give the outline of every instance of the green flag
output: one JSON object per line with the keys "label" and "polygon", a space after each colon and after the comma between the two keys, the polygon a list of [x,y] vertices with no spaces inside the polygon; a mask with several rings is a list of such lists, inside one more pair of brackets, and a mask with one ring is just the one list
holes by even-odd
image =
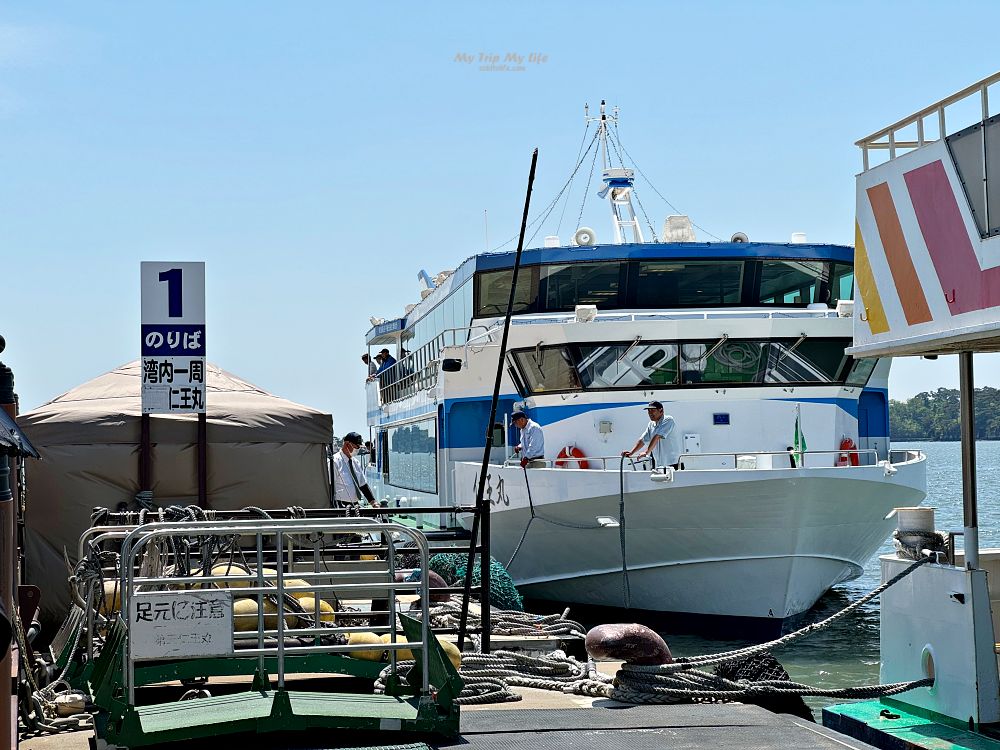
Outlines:
{"label": "green flag", "polygon": [[807,444],[801,426],[801,421],[800,406],[796,405],[796,415],[794,431],[794,438],[793,443],[794,451],[793,456],[797,468],[802,468],[804,465],[804,454],[807,449]]}

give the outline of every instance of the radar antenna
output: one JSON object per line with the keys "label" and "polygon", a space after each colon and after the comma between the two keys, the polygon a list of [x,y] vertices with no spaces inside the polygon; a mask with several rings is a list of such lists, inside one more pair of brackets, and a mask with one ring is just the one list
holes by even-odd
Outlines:
{"label": "radar antenna", "polygon": [[618,107],[614,107],[609,115],[606,111],[606,101],[601,99],[599,117],[589,117],[589,105],[585,105],[585,123],[597,122],[599,129],[598,136],[601,144],[603,189],[597,193],[601,198],[610,197],[615,244],[624,244],[627,230],[632,230],[633,242],[644,243],[640,226],[632,202],[634,179],[634,173],[632,169],[610,167],[608,156],[608,124],[618,125]]}

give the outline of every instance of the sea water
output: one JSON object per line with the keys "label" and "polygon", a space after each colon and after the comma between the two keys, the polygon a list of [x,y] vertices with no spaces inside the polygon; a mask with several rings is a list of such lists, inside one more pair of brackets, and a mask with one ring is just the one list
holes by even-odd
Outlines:
{"label": "sea water", "polygon": [[[879,605],[877,598],[831,627],[774,652],[793,680],[824,688],[837,688],[875,684],[879,682]],[[927,456],[928,497],[922,505],[936,507],[935,524],[940,531],[961,530],[963,526],[961,452],[958,442],[893,442],[893,449],[909,448],[923,451]],[[1000,442],[983,442],[977,444],[977,476],[980,548],[1000,546]],[[878,586],[881,582],[878,555],[894,552],[891,538],[868,563],[861,577],[836,586],[817,602],[801,625],[824,620]],[[681,656],[715,653],[749,644],[741,640],[722,641],[666,633],[665,637],[674,654]],[[831,699],[808,699],[808,703],[816,711],[819,707],[843,701]]]}

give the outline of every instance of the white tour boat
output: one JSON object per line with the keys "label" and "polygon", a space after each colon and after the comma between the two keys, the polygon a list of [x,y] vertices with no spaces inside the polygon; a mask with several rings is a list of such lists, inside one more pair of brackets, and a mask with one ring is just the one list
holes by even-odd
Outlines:
{"label": "white tour boat", "polygon": [[[434,278],[421,271],[422,298],[397,319],[374,319],[366,341],[372,355],[386,347],[399,360],[367,385],[368,421],[374,446],[368,479],[391,507],[468,504],[475,498],[498,356],[506,359],[486,490],[492,506],[492,554],[505,564],[522,592],[531,598],[663,612],[782,620],[808,610],[832,585],[854,578],[895,527],[886,517],[894,507],[918,505],[925,497],[925,455],[889,448],[888,359],[855,359],[844,353],[852,340],[853,248],[808,242],[800,234],[790,243],[754,242],[737,233],[730,242],[699,242],[687,217],[668,216],[661,239],[646,240],[633,207],[633,170],[609,165],[607,152],[622,153],[603,105],[590,147],[603,153],[603,190],[612,208],[613,244],[598,244],[592,229],[579,227],[570,247],[551,237],[523,253],[507,350],[499,351],[515,252],[480,253]],[[648,401],[661,401],[683,435],[682,469],[677,471],[620,458],[644,430]],[[512,457],[519,436],[507,417],[521,408],[545,430],[545,466],[524,470]],[[441,526],[463,522],[443,513]]]}

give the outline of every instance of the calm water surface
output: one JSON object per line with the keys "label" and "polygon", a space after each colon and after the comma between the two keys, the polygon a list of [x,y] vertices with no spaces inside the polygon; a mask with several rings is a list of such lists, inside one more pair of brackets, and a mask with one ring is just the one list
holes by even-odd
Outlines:
{"label": "calm water surface", "polygon": [[[827,629],[774,653],[794,680],[817,686],[836,688],[877,683],[879,671],[879,610],[877,598],[857,613]],[[936,507],[936,527],[941,530],[962,529],[962,510],[960,444],[956,442],[902,442],[893,444],[893,448],[909,448],[923,451],[927,456],[928,496],[923,505]],[[979,526],[981,547],[1000,546],[1000,442],[980,442],[977,448]],[[860,578],[837,586],[825,595],[809,613],[806,622],[815,622],[830,616],[880,584],[880,570],[876,554],[868,564]],[[678,655],[708,654],[743,645],[747,642],[708,640],[692,636],[664,634],[673,652]],[[823,699],[808,700],[813,709],[840,701]],[[877,554],[893,552],[891,540]]]}

